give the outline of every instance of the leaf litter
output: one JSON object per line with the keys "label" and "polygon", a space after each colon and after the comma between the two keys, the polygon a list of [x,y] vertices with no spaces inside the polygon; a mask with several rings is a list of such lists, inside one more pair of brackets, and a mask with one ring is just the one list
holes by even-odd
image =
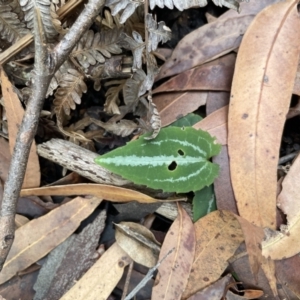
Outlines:
{"label": "leaf litter", "polygon": [[[24,183],[20,204],[28,204],[27,210],[20,206],[15,221],[18,227],[14,244],[9,258],[0,276],[1,282],[22,277],[15,284],[19,299],[27,275],[33,274],[31,285],[36,281],[34,298],[28,293],[32,299],[105,299],[116,296],[117,285],[127,296],[134,286],[130,281],[131,274],[139,274],[139,278],[148,272],[139,263],[151,268],[158,262],[158,274],[145,275],[148,282],[148,296],[143,295],[143,290],[136,291],[138,299],[147,299],[152,285],[152,299],[247,299],[275,299],[292,298],[300,293],[297,274],[299,245],[297,238],[299,211],[296,200],[299,158],[295,160],[282,183],[282,190],[277,198],[277,167],[281,137],[292,94],[299,95],[299,75],[297,71],[299,50],[297,1],[254,0],[250,2],[223,1],[216,3],[239,11],[229,10],[184,37],[161,68],[156,80],[175,76],[151,89],[157,72],[156,54],[159,59],[160,42],[167,43],[171,33],[167,19],[159,22],[150,14],[145,18],[149,35],[146,39],[142,30],[136,25],[144,23],[139,14],[143,5],[127,1],[109,1],[106,5],[111,7],[113,16],[107,10],[102,19],[98,19],[95,28],[106,27],[101,34],[95,29],[87,31],[70,56],[70,60],[55,75],[48,93],[54,97],[52,113],[57,115],[57,126],[68,140],[88,149],[85,153],[90,159],[83,158],[85,166],[77,166],[76,150],[64,166],[92,180],[87,183],[85,178],[77,175],[67,177],[53,186],[40,185],[40,173],[55,174],[54,167],[40,165],[34,150],[29,162],[28,177],[33,183]],[[219,176],[210,187],[195,192],[192,208],[190,203],[185,204],[189,212],[193,209],[201,218],[194,223],[182,207],[166,206],[153,215],[154,208],[144,209],[142,215],[135,212],[140,207],[131,205],[123,223],[113,224],[117,220],[122,220],[122,203],[137,201],[145,206],[162,202],[166,199],[175,199],[172,188],[156,186],[152,190],[126,180],[116,179],[107,172],[99,174],[99,168],[91,166],[96,151],[101,154],[123,145],[136,135],[149,131],[153,133],[148,144],[158,142],[164,131],[159,129],[177,121],[183,131],[192,126],[209,132],[223,146],[219,155],[214,151],[212,161],[220,166]],[[10,69],[1,70],[2,97],[6,112],[2,114],[2,136],[9,137],[9,143],[14,144],[22,113],[21,100],[26,104],[26,91],[14,88],[16,69],[15,65]],[[96,91],[105,88],[101,92],[106,98],[103,102],[99,93],[96,97],[104,108],[99,115],[89,112],[83,106],[77,114],[77,105],[84,104],[90,89],[87,78],[93,80]],[[5,181],[10,157],[8,143],[1,137],[1,187]],[[230,274],[229,261],[241,276],[244,287],[244,296],[237,295],[237,286]],[[186,8],[180,1],[151,1],[150,6]],[[279,208],[287,218],[287,224],[282,224],[281,231],[276,231],[276,201]],[[134,58],[118,59],[112,69],[109,60],[121,55],[127,56],[122,49],[130,50]],[[41,261],[42,267],[37,277],[35,263],[47,254],[49,263]],[[114,206],[120,213],[105,206],[100,199],[119,203]],[[0,294],[9,299],[9,289],[3,288],[8,282],[1,285]],[[55,270],[50,268],[51,279],[45,272],[52,260],[56,261]],[[190,112],[196,112],[198,123],[191,121]],[[42,145],[51,158],[51,144]],[[50,113],[42,117],[45,124],[50,124]],[[51,39],[58,35],[48,28]],[[206,1],[197,1],[197,6],[207,5]],[[217,209],[211,205],[215,194]],[[119,72],[120,77],[113,77],[110,72]],[[130,274],[126,268],[130,263],[133,269]],[[2,32],[9,41],[11,33]],[[245,138],[254,131],[253,140]],[[119,281],[122,276],[125,286],[120,285]],[[298,114],[296,105],[292,117]],[[59,280],[68,274],[69,280]],[[146,178],[146,171],[138,176]],[[243,254],[234,254],[242,248]],[[49,279],[45,286],[43,276]],[[157,239],[163,242],[160,249]],[[104,225],[105,214],[109,217]],[[129,73],[127,62],[131,61]],[[69,197],[79,195],[92,197]],[[53,160],[60,164],[59,157]],[[108,80],[102,85],[101,79]],[[95,209],[101,203],[101,209]]]}

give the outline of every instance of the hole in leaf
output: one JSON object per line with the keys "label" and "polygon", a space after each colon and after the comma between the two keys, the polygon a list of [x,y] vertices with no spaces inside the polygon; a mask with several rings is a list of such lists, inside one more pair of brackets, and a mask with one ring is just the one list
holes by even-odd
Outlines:
{"label": "hole in leaf", "polygon": [[178,153],[179,155],[184,156],[184,152],[180,149],[179,148]]}
{"label": "hole in leaf", "polygon": [[178,164],[174,161],[172,161],[172,162],[168,167],[168,168],[170,171],[174,171],[176,169],[177,165]]}

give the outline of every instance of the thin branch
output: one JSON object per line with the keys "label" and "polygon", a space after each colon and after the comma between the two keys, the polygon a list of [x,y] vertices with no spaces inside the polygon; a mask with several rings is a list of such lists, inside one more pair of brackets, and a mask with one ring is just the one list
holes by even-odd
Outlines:
{"label": "thin branch", "polygon": [[25,173],[30,149],[33,140],[37,129],[40,112],[43,106],[47,90],[52,77],[55,72],[67,58],[70,53],[85,31],[92,25],[93,21],[100,12],[104,4],[104,0],[90,0],[78,18],[65,36],[58,44],[53,51],[50,51],[45,43],[45,39],[43,29],[39,20],[38,11],[35,17],[35,47],[36,51],[35,64],[33,83],[33,94],[28,103],[17,137],[7,178],[4,189],[2,205],[0,215],[0,271],[3,266],[14,239],[14,220],[16,211],[16,207]]}

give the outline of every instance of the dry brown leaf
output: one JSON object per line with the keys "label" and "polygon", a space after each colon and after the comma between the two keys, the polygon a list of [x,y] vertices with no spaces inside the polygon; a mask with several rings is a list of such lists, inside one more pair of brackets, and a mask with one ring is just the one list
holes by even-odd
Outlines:
{"label": "dry brown leaf", "polygon": [[187,299],[189,300],[220,300],[223,296],[227,286],[233,281],[231,274],[227,274],[227,275],[223,277],[209,286],[198,292],[192,296]]}
{"label": "dry brown leaf", "polygon": [[182,39],[174,50],[172,55],[162,67],[158,76],[157,80],[177,74],[212,60],[225,54],[239,47],[241,41],[246,30],[256,14],[268,5],[278,1],[279,0],[252,0],[250,5],[247,3],[241,3],[241,12],[240,14],[234,11],[229,11],[224,14],[214,22],[205,25],[193,31]]}
{"label": "dry brown leaf", "polygon": [[227,125],[228,109],[228,105],[217,110],[199,122],[192,126],[196,129],[201,129],[205,131],[208,131],[212,136],[216,137],[218,143],[222,145],[226,145],[227,143]]}
{"label": "dry brown leaf", "polygon": [[157,107],[161,120],[161,126],[164,127],[174,122],[178,119],[183,117],[189,113],[193,112],[201,106],[206,104],[207,92],[200,91],[193,91],[191,92],[183,92],[165,93],[161,93],[153,96],[153,102]]}
{"label": "dry brown leaf", "polygon": [[24,216],[17,214],[15,216],[15,225],[16,229],[21,227],[30,221],[29,219]]}
{"label": "dry brown leaf", "polygon": [[101,199],[97,198],[86,199],[78,197],[71,201],[53,210],[46,215],[37,219],[33,220],[16,230],[14,242],[5,263],[0,275],[0,284],[4,283],[15,275],[20,271],[26,268],[46,255],[54,248],[62,242],[76,230],[82,220],[89,216],[97,206],[101,203]]}
{"label": "dry brown leaf", "polygon": [[229,54],[209,63],[202,65],[190,70],[183,72],[164,83],[154,90],[153,89],[153,94],[163,92],[187,91],[198,90],[230,91],[233,75],[234,67],[236,56],[235,54]]}
{"label": "dry brown leaf", "polygon": [[[21,105],[20,101],[15,91],[13,86],[9,80],[4,70],[0,67],[1,79],[1,84],[4,102],[7,117],[9,136],[10,151],[12,153],[15,143],[19,127],[21,123],[24,114],[24,110]],[[40,186],[40,169],[38,155],[37,156],[35,141],[33,141],[30,151],[25,176],[23,183],[24,188],[36,187]]]}
{"label": "dry brown leaf", "polygon": [[263,258],[261,250],[261,244],[264,238],[264,233],[263,228],[254,225],[245,219],[237,215],[234,215],[239,223],[242,229],[244,234],[247,251],[249,257],[249,261],[252,273],[257,278],[258,273],[262,263],[263,263]]}
{"label": "dry brown leaf", "polygon": [[281,232],[276,232],[263,243],[263,255],[266,257],[271,257],[272,259],[279,260],[284,258],[288,258],[295,255],[300,252],[300,242],[299,238],[300,222],[300,188],[299,184],[300,176],[300,156],[298,156],[292,165],[288,173],[282,183],[282,190],[278,197],[278,206],[287,216],[288,225],[281,226]]}
{"label": "dry brown leaf", "polygon": [[155,266],[157,262],[160,250],[160,244],[155,238],[152,232],[144,226],[140,224],[132,222],[123,222],[114,225],[116,226],[115,235],[116,241],[121,248],[136,262],[149,268],[151,268]]}
{"label": "dry brown leaf", "polygon": [[194,224],[196,232],[196,245],[195,256],[192,268],[186,289],[183,294],[183,298],[187,298],[219,279],[219,278],[228,265],[227,261],[234,253],[240,244],[244,239],[243,233],[238,222],[230,212],[224,211],[215,211],[200,219]]}
{"label": "dry brown leaf", "polygon": [[221,108],[229,104],[230,94],[231,93],[225,92],[214,92],[210,91],[208,94],[208,96],[206,106],[206,114],[208,115]]}
{"label": "dry brown leaf", "polygon": [[151,197],[147,195],[137,191],[120,187],[110,185],[94,184],[84,184],[74,184],[54,186],[48,186],[39,188],[25,189],[21,190],[21,196],[25,196],[34,195],[38,196],[57,195],[69,196],[72,195],[91,195],[111,201],[120,202],[126,202],[135,200],[142,203],[153,203],[161,201]]}
{"label": "dry brown leaf", "polygon": [[128,255],[121,249],[117,243],[114,243],[101,257],[86,273],[75,285],[75,286],[68,291],[60,300],[107,300],[112,291],[117,284],[121,277],[124,271],[124,268],[132,261]]}
{"label": "dry brown leaf", "polygon": [[230,170],[228,152],[227,146],[222,146],[220,153],[217,156],[213,157],[213,162],[220,166],[219,175],[214,182],[214,190],[216,198],[217,206],[219,210],[228,210],[238,215],[238,212],[230,178]]}
{"label": "dry brown leaf", "polygon": [[298,1],[285,1],[270,6],[261,12],[251,24],[244,37],[238,53],[231,95],[228,128],[229,133],[228,142],[232,183],[240,215],[258,226],[276,228],[276,199],[277,177],[277,166],[279,155],[279,150],[285,118],[288,111],[298,62],[300,45],[300,20],[297,10]]}
{"label": "dry brown leaf", "polygon": [[162,262],[158,269],[159,273],[159,282],[154,286],[151,299],[155,300],[158,299],[173,299],[171,300],[181,299],[184,289],[186,285],[191,268],[195,251],[195,231],[194,226],[190,218],[183,208],[178,204],[178,216],[170,228],[165,238],[159,257],[159,262],[171,250],[175,248],[173,252]]}

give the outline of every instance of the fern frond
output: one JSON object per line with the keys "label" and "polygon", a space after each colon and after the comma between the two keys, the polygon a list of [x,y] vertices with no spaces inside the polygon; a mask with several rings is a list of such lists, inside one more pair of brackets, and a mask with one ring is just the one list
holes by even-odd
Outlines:
{"label": "fern frond", "polygon": [[76,104],[80,104],[82,95],[84,93],[87,91],[87,87],[83,79],[84,78],[77,70],[69,68],[67,72],[61,76],[59,83],[59,87],[55,93],[55,99],[53,103],[54,105],[54,112],[59,116],[62,109],[66,115],[70,115],[70,109],[76,109]]}
{"label": "fern frond", "polygon": [[[183,11],[184,9],[188,9],[192,7],[203,7],[207,5],[207,0],[193,0],[189,1],[175,0],[150,0],[150,7],[152,11],[155,6],[157,6],[161,8],[168,7],[169,9],[173,9],[174,5],[178,10]],[[239,2],[236,0],[212,0],[216,6],[220,6],[220,7],[224,6],[238,11],[239,9]]]}
{"label": "fern frond", "polygon": [[117,43],[119,41],[122,30],[115,29],[99,33],[99,32],[95,33],[90,29],[83,37],[72,52],[71,57],[76,59],[82,67],[87,68],[91,65],[95,65],[97,62],[104,63],[106,58],[110,58],[112,54],[118,54],[122,53],[122,49],[120,47]]}
{"label": "fern frond", "polygon": [[144,2],[143,0],[132,1],[134,0],[106,0],[106,2],[105,6],[108,6],[111,10],[112,15],[114,16],[120,12],[122,9],[123,11],[120,17],[120,23],[123,24],[135,11],[137,7],[145,3]]}
{"label": "fern frond", "polygon": [[149,52],[154,51],[156,50],[159,42],[165,43],[166,42],[171,39],[172,35],[171,29],[164,24],[166,23],[162,21],[158,23],[154,20],[151,14],[147,14],[146,19],[146,25],[148,32],[149,30],[149,35],[147,48]]}
{"label": "fern frond", "polygon": [[107,91],[105,95],[106,99],[106,101],[104,105],[104,112],[106,112],[108,114],[112,114],[112,115],[116,114],[120,114],[120,110],[119,110],[118,106],[120,103],[119,94],[122,90],[126,81],[127,80],[114,80],[109,82],[108,83],[107,81],[106,86],[109,85],[117,84],[117,86],[111,86]]}
{"label": "fern frond", "polygon": [[13,43],[23,36],[27,34],[29,32],[27,28],[26,30],[25,24],[21,23],[16,13],[12,12],[12,8],[8,5],[0,5],[0,30],[1,38],[6,40],[11,43]]}
{"label": "fern frond", "polygon": [[140,69],[142,65],[142,57],[143,51],[145,47],[145,44],[140,34],[134,31],[132,33],[133,37],[134,38],[132,38],[125,33],[122,33],[121,38],[119,44],[120,46],[132,51],[133,55],[133,63],[132,68],[133,70]]}
{"label": "fern frond", "polygon": [[34,22],[34,12],[35,8],[39,8],[39,9],[41,13],[41,17],[45,31],[48,41],[49,42],[53,41],[57,34],[52,22],[52,18],[50,12],[50,4],[51,4],[50,0],[20,0],[20,4],[22,9],[25,14],[25,21],[27,25],[28,29],[29,27],[33,32]]}

